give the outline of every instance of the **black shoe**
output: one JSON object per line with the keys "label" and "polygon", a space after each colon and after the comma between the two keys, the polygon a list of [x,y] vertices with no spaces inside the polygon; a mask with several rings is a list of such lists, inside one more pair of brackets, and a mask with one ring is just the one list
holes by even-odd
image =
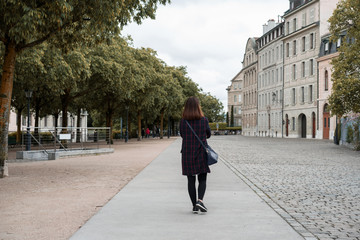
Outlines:
{"label": "black shoe", "polygon": [[200,201],[199,200],[196,204],[196,205],[198,208],[198,210],[199,208],[201,212],[207,212],[207,209],[204,204]]}
{"label": "black shoe", "polygon": [[192,210],[193,213],[196,214],[197,214],[199,210],[197,206],[194,206]]}

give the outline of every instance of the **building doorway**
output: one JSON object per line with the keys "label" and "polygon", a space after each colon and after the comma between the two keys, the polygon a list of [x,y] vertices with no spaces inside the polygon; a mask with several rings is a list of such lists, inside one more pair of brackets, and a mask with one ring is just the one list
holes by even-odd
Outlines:
{"label": "building doorway", "polygon": [[289,134],[289,121],[287,113],[285,117],[286,131],[286,136],[290,135]]}
{"label": "building doorway", "polygon": [[315,114],[313,111],[312,116],[312,138],[315,138],[316,136],[316,121]]}
{"label": "building doorway", "polygon": [[324,105],[323,114],[323,139],[329,139],[330,123],[330,113],[328,108],[328,104],[326,104]]}
{"label": "building doorway", "polygon": [[306,118],[305,114],[300,114],[299,118],[300,126],[300,134],[301,138],[306,138]]}

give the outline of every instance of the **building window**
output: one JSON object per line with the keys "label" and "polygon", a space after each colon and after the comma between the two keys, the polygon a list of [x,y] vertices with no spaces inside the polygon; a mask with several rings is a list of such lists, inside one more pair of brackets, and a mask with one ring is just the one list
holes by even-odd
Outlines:
{"label": "building window", "polygon": [[240,104],[241,100],[241,95],[242,94],[238,95],[238,101]]}
{"label": "building window", "polygon": [[341,39],[340,37],[337,41],[337,45],[335,46],[340,47],[341,45]]}
{"label": "building window", "polygon": [[309,66],[310,72],[310,76],[314,75],[314,68],[313,59],[310,59],[309,64],[311,65]]}
{"label": "building window", "polygon": [[325,45],[325,53],[329,51],[329,42],[326,42]]}
{"label": "building window", "polygon": [[295,39],[293,42],[293,55],[296,55],[297,51],[296,52],[297,49],[296,44],[297,46],[296,41]]}
{"label": "building window", "polygon": [[296,93],[295,88],[292,88],[292,104],[295,105],[296,103]]}
{"label": "building window", "polygon": [[306,37],[304,36],[302,39],[302,50],[304,53],[306,48],[305,47],[306,40]]}
{"label": "building window", "polygon": [[310,35],[310,49],[313,49],[314,47],[314,35],[312,32]]}
{"label": "building window", "polygon": [[292,117],[292,130],[295,131],[295,117]]}
{"label": "building window", "polygon": [[236,95],[234,95],[234,103],[236,103]]}
{"label": "building window", "polygon": [[286,43],[286,57],[289,57],[290,48],[289,50],[290,44],[288,43]]}
{"label": "building window", "polygon": [[295,17],[293,20],[293,32],[295,32],[297,28],[297,20]]}
{"label": "building window", "polygon": [[328,72],[329,71],[325,70],[325,80],[324,87],[325,91],[328,91]]}
{"label": "building window", "polygon": [[306,13],[303,13],[302,16],[302,27],[305,27],[306,25]]}
{"label": "building window", "polygon": [[290,24],[288,21],[286,24],[286,30],[287,34],[290,34]]}
{"label": "building window", "polygon": [[310,102],[313,102],[313,85],[309,85],[309,98]]}
{"label": "building window", "polygon": [[305,99],[303,98],[305,98],[304,87],[301,87],[301,103],[304,103]]}
{"label": "building window", "polygon": [[302,62],[302,77],[305,77],[305,62]]}
{"label": "building window", "polygon": [[292,76],[293,74],[293,80],[296,80],[296,64],[293,64],[292,74],[293,72]]}

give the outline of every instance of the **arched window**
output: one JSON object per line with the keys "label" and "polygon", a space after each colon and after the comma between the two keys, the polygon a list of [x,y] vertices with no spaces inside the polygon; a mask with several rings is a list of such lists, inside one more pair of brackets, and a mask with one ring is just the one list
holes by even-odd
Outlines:
{"label": "arched window", "polygon": [[325,77],[324,81],[325,81],[324,87],[325,91],[328,91],[328,72],[329,71],[325,70]]}

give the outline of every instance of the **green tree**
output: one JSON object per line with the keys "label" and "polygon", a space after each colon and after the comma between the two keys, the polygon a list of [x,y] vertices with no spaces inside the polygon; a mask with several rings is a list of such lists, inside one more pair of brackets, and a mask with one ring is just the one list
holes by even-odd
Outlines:
{"label": "green tree", "polygon": [[231,106],[230,122],[230,126],[233,127],[234,125],[234,106]]}
{"label": "green tree", "polygon": [[116,0],[71,0],[65,1],[61,0],[47,1],[10,0],[8,1],[0,1],[0,40],[3,44],[5,48],[3,60],[0,93],[0,177],[8,175],[6,162],[7,158],[7,145],[8,123],[12,93],[16,56],[24,49],[33,47],[46,41],[50,42],[56,46],[66,50],[75,45],[81,45],[85,42],[91,43],[97,42],[119,33],[121,28],[129,22],[133,20],[138,23],[141,23],[142,19],[149,17],[154,19],[157,5],[169,3],[169,0],[132,0],[128,1]]}
{"label": "green tree", "polygon": [[200,99],[202,109],[205,115],[209,120],[209,122],[221,122],[224,120],[223,117],[223,104],[217,98],[213,96],[209,93],[200,93],[199,96],[199,101]]}
{"label": "green tree", "polygon": [[[96,100],[91,102],[89,106],[93,111],[93,116],[99,116],[95,118],[101,121],[101,116],[105,116],[105,122],[106,126],[113,130],[113,117],[124,107],[131,97],[134,89],[138,87],[138,82],[136,82],[136,74],[138,67],[136,63],[131,49],[126,41],[118,37],[112,39],[110,44],[102,43],[88,53],[91,60],[91,82],[98,85],[97,90],[91,94]],[[110,133],[110,138],[113,136]],[[95,110],[97,114],[94,113]]]}
{"label": "green tree", "polygon": [[[360,50],[360,4],[359,0],[341,0],[338,4],[329,20],[330,26],[331,40],[335,42],[340,38],[342,42],[339,50],[339,56],[332,60],[333,69],[332,78],[333,84],[331,96],[329,98],[330,107],[332,114],[340,116],[345,115],[351,112],[356,113],[360,113],[360,60],[359,56]],[[346,32],[345,36],[342,35]]]}

